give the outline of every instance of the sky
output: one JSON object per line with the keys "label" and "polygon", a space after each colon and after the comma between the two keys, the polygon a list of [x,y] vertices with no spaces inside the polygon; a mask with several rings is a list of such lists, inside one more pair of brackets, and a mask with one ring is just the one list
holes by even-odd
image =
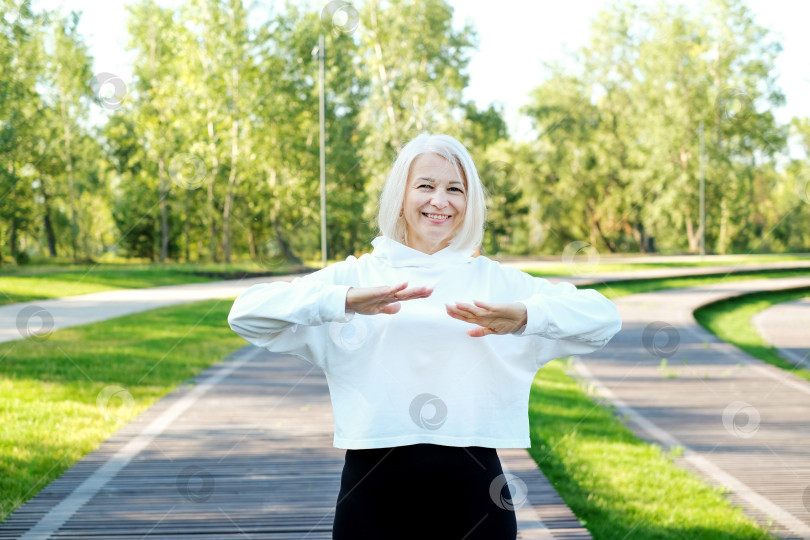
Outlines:
{"label": "sky", "polygon": [[[566,50],[574,50],[586,43],[592,18],[602,9],[611,4],[610,0],[497,0],[449,0],[455,11],[455,25],[461,25],[466,19],[472,21],[478,33],[479,47],[473,54],[469,67],[470,83],[463,98],[474,100],[480,108],[496,102],[503,107],[510,134],[517,139],[525,139],[531,134],[529,121],[520,117],[518,110],[526,102],[529,92],[541,82],[543,62],[561,58]],[[788,105],[774,110],[777,120],[784,124],[794,116],[810,117],[810,35],[806,23],[810,18],[810,3],[803,0],[748,0],[748,4],[760,25],[767,27],[784,47],[776,62],[777,83],[786,95]],[[32,0],[34,8],[59,6],[84,12],[79,27],[95,60],[94,73],[113,73],[126,81],[131,73],[131,57],[126,51],[125,0]],[[681,0],[687,6],[697,5],[699,0]],[[159,0],[161,4],[172,5],[177,1]]]}

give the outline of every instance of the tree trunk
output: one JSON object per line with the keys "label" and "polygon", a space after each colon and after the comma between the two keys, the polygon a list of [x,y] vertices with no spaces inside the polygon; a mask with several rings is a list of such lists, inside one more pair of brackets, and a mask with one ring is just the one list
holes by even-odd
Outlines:
{"label": "tree trunk", "polygon": [[44,227],[48,244],[49,253],[51,257],[57,257],[56,240],[51,217],[50,212],[49,196],[46,189],[44,176],[40,180],[41,189],[43,197],[44,217]]}
{"label": "tree trunk", "polygon": [[166,262],[169,237],[168,233],[167,212],[166,196],[167,194],[165,172],[164,158],[162,155],[159,159],[159,183],[161,222],[161,239],[160,260],[161,264]]}
{"label": "tree trunk", "polygon": [[234,194],[234,187],[236,183],[237,177],[238,133],[239,120],[238,99],[238,85],[239,75],[237,69],[232,69],[233,98],[234,110],[232,118],[232,132],[231,165],[229,175],[228,185],[223,215],[223,243],[224,259],[226,263],[231,263],[230,254],[231,245],[230,224],[230,217]]}
{"label": "tree trunk", "polygon": [[216,148],[213,122],[210,118],[211,113],[209,108],[208,132],[209,140],[209,152],[213,160],[213,165],[211,173],[211,179],[208,184],[207,200],[209,221],[209,257],[211,261],[218,262],[218,256],[217,241],[216,214],[214,200],[214,187],[218,175],[219,165]]}
{"label": "tree trunk", "polygon": [[685,222],[686,220],[686,229],[688,242],[688,246],[689,252],[694,253],[699,253],[699,242],[700,232],[696,231],[691,217],[687,216]]}
{"label": "tree trunk", "polygon": [[374,49],[378,64],[378,69],[381,83],[386,103],[386,111],[392,127],[393,138],[392,143],[395,149],[399,149],[401,145],[393,100],[391,96],[387,72],[383,57],[379,34],[376,11],[376,1],[373,1],[371,7],[371,17],[373,29]]}
{"label": "tree trunk", "polygon": [[188,216],[186,212],[184,227],[184,235],[185,261],[188,262],[190,261],[190,221]]}
{"label": "tree trunk", "polygon": [[281,233],[279,225],[275,215],[272,220],[273,227],[276,238],[283,253],[286,259],[293,262],[297,264],[301,264],[301,259],[296,256],[291,250],[288,244],[284,239]]}
{"label": "tree trunk", "polygon": [[252,223],[248,228],[248,240],[250,256],[253,261],[257,260],[257,255],[255,243],[255,237],[253,228]]}
{"label": "tree trunk", "polygon": [[71,236],[72,256],[75,262],[77,257],[76,248],[77,225],[76,220],[76,207],[74,189],[74,180],[72,162],[72,154],[70,130],[71,124],[68,120],[65,99],[60,95],[61,112],[65,142],[66,168],[68,177],[69,191],[69,196],[71,211]]}

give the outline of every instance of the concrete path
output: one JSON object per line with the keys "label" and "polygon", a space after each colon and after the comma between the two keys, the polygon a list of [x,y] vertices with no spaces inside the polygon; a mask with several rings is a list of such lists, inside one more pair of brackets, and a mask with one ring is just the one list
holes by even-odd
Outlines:
{"label": "concrete path", "polygon": [[252,284],[280,280],[292,280],[295,276],[265,277],[138,289],[125,289],[0,306],[0,342],[22,339],[31,335],[43,337],[56,330],[100,321],[167,306],[210,299],[235,297]]}
{"label": "concrete path", "polygon": [[766,526],[772,519],[774,532],[786,538],[810,538],[810,383],[785,371],[766,364],[719,340],[697,324],[692,314],[699,306],[745,292],[810,286],[810,277],[720,283],[698,287],[641,294],[615,299],[623,320],[623,329],[604,349],[577,359],[577,371],[585,378],[627,418],[629,425],[640,437],[668,448],[683,447],[683,456],[675,462],[702,475],[711,483],[728,487],[732,501]]}
{"label": "concrete path", "polygon": [[[333,448],[333,417],[327,382],[321,370],[301,360],[247,346],[169,394],[123,428],[0,524],[0,538],[44,539],[53,538],[133,538],[165,539],[200,538],[330,539],[345,450]],[[509,485],[513,487],[520,540],[589,539],[589,535],[547,481],[525,449],[498,450]],[[441,504],[433,488],[427,485],[425,504]],[[445,496],[453,486],[442,486]]]}
{"label": "concrete path", "polygon": [[807,298],[775,305],[760,312],[752,318],[752,322],[764,339],[771,345],[777,348],[781,356],[790,362],[810,369],[810,292]]}

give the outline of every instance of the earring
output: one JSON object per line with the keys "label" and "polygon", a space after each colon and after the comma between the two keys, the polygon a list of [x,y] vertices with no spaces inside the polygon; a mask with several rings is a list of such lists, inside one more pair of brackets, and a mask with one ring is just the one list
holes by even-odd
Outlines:
{"label": "earring", "polygon": [[403,216],[403,209],[400,209],[399,216]]}

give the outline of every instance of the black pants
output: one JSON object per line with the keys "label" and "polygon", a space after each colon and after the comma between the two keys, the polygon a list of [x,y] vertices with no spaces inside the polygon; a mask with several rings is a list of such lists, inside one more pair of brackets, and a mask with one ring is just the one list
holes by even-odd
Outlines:
{"label": "black pants", "polygon": [[429,444],[416,444],[389,448],[358,450],[347,450],[333,525],[333,540],[382,540],[397,539],[422,540],[515,540],[517,533],[516,517],[511,505],[509,488],[504,481],[502,467],[495,449],[475,446],[457,447]]}

